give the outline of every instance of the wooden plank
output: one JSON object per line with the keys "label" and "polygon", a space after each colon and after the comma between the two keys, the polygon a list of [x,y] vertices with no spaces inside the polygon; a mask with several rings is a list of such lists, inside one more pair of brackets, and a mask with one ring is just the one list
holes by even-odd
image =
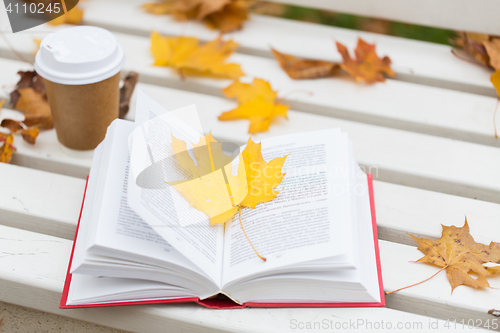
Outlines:
{"label": "wooden plank", "polygon": [[500,11],[500,5],[497,1],[491,0],[487,0],[479,2],[470,0],[442,0],[437,3],[431,0],[424,0],[414,1],[408,0],[404,1],[396,0],[353,0],[349,1],[333,0],[328,1],[316,0],[272,0],[270,1],[290,4],[294,4],[299,6],[316,8],[371,17],[376,17],[401,22],[457,30],[477,32],[496,35],[500,30],[500,24],[493,13]]}
{"label": "wooden plank", "polygon": [[[160,332],[166,327],[173,331],[206,332],[288,332],[296,327],[291,325],[304,325],[317,322],[335,326],[339,325],[347,331],[358,331],[365,328],[368,322],[381,324],[382,319],[386,324],[391,322],[391,327],[397,327],[398,323],[407,323],[409,331],[420,331],[428,328],[429,322],[436,323],[442,329],[447,322],[386,308],[368,309],[359,308],[355,309],[344,308],[338,309],[327,308],[293,309],[247,309],[227,311],[216,311],[192,304],[180,305],[131,306],[111,308],[62,310],[58,307],[72,242],[66,240],[7,227],[0,226],[1,241],[0,246],[0,300],[6,302],[39,310],[124,330],[138,332]],[[429,300],[428,307],[434,306],[440,309],[444,308],[444,304],[437,297]],[[357,326],[346,326],[350,322],[364,319],[364,324]],[[471,312],[466,317],[473,316],[493,300],[489,300],[486,304]],[[395,260],[389,256],[383,263],[383,270]],[[442,316],[446,312],[430,312],[429,317]],[[463,305],[471,302],[475,305],[475,298],[482,301],[482,297],[476,297]],[[487,290],[488,296],[495,294],[499,291]],[[460,318],[456,313],[449,318]],[[383,247],[383,259],[387,255]],[[396,275],[398,284],[402,279]],[[455,310],[463,310],[463,307],[456,307]],[[457,330],[468,329],[458,326]]]}
{"label": "wooden plank", "polygon": [[[462,226],[466,214],[473,235],[487,241],[491,237],[500,239],[500,233],[496,227],[497,218],[500,214],[500,204],[491,203],[473,199],[424,190],[374,180],[375,200],[380,239],[411,245],[416,245],[407,232],[418,236],[439,238],[441,233],[441,224]],[[85,184],[84,180],[12,165],[0,164],[0,182],[4,188],[0,195],[0,224],[19,228],[68,239],[73,239],[82,199]]]}
{"label": "wooden plank", "polygon": [[[290,111],[288,121],[278,119],[268,132],[258,135],[259,138],[334,127],[341,127],[353,141],[356,157],[359,163],[375,173],[376,179],[384,181],[493,202],[500,202],[500,175],[497,171],[500,166],[500,158],[499,149],[465,142],[359,123],[300,112]],[[243,144],[248,138],[248,121],[221,122],[216,119],[223,110],[229,110],[236,105],[232,101],[211,96],[148,85],[140,86],[156,100],[170,110],[193,103],[197,105],[200,113],[200,118],[206,132],[211,131],[217,137]],[[72,169],[68,164],[81,166],[73,176],[86,177],[91,159],[78,159],[64,154],[60,151],[53,131],[44,132],[47,142],[42,145],[29,146],[20,140],[17,154],[14,163],[50,171],[68,174]],[[181,85],[190,83],[175,81]],[[161,73],[163,68],[153,70]],[[57,169],[49,169],[58,165]],[[207,82],[201,79],[197,82]]]}
{"label": "wooden plank", "polygon": [[2,191],[0,191],[0,224],[13,227],[37,232],[58,237],[73,239],[78,219],[85,186],[85,180],[18,166],[0,163],[0,184],[2,184]]}
{"label": "wooden plank", "polygon": [[[296,81],[289,79],[274,60],[239,54],[232,56],[233,61],[241,64],[245,72],[252,77],[259,77],[269,80],[282,96],[295,91],[285,101],[295,110],[412,131],[500,147],[500,141],[494,137],[493,115],[497,99],[489,97],[391,80],[385,83],[369,86],[357,84],[348,78]],[[218,96],[222,96],[221,89],[230,83],[226,80],[216,80],[204,78],[182,80],[168,68],[151,66],[152,60],[149,49],[149,39],[130,35],[116,34],[124,48],[127,59],[124,72],[134,70],[140,73],[140,78],[142,82]],[[0,79],[4,85],[16,82],[16,64],[8,60],[0,60],[0,70],[6,74]],[[15,35],[19,50],[27,55],[32,51],[33,43],[29,35]],[[303,91],[313,93],[313,95],[306,95]]]}
{"label": "wooden plank", "polygon": [[[378,54],[391,56],[393,67],[399,80],[497,97],[489,80],[490,70],[457,58],[451,54],[451,47],[443,45],[377,34],[310,23],[256,15],[252,15],[250,20],[245,23],[244,29],[226,35],[240,44],[238,52],[272,58],[270,46],[282,51],[302,57],[335,61],[341,61],[340,55],[336,49],[334,41],[338,41],[353,49],[359,36],[371,43],[376,43]],[[140,10],[138,1],[125,2],[114,0],[105,0],[98,3],[86,3],[85,23],[103,27],[113,31],[144,36],[148,36],[153,29],[168,35],[191,35],[206,40],[214,39],[219,33],[195,22],[177,22],[169,16],[154,16]],[[354,2],[341,2],[356,8]],[[109,12],[117,13],[110,17]],[[332,2],[323,2],[327,6]],[[336,0],[335,5],[340,4]]]}

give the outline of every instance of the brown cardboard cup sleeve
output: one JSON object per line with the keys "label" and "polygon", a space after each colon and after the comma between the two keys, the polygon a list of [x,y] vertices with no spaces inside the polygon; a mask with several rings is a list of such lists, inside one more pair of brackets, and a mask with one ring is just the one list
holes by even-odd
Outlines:
{"label": "brown cardboard cup sleeve", "polygon": [[53,118],[58,140],[64,147],[75,150],[84,151],[93,149],[104,139],[107,128],[119,113],[119,94],[120,74],[124,61],[124,55],[123,50],[112,33],[104,29],[90,26],[79,26],[59,30],[46,36],[42,41],[36,56],[35,67],[38,74],[44,78],[47,95]]}

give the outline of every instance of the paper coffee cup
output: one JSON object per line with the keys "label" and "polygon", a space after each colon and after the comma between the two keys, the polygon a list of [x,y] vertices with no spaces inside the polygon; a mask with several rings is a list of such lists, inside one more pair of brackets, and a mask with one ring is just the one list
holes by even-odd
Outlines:
{"label": "paper coffee cup", "polygon": [[120,72],[124,62],[124,54],[114,35],[105,29],[88,26],[79,26],[61,30],[45,37],[36,56],[35,69],[44,80],[48,98],[58,139],[61,144],[68,148],[78,150],[92,150],[104,139],[107,127],[118,117],[119,107],[119,92]]}

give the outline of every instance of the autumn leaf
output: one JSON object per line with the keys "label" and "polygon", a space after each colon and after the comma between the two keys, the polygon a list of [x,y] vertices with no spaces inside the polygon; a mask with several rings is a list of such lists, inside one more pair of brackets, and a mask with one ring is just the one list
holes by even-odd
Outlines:
{"label": "autumn leaf", "polygon": [[83,20],[84,12],[79,6],[75,6],[75,7],[63,15],[60,16],[48,22],[49,25],[56,26],[64,24],[70,24],[74,25],[79,24]]}
{"label": "autumn leaf", "polygon": [[232,173],[232,157],[224,154],[222,150],[222,145],[213,144],[218,142],[209,134],[193,145],[192,151],[195,157],[197,165],[195,164],[189,153],[185,142],[176,138],[172,134],[172,141],[171,146],[180,165],[186,173],[187,181],[170,182],[187,200],[191,206],[204,213],[209,217],[211,225],[224,223],[232,218],[238,210],[237,206],[246,197],[248,190],[245,175],[245,167],[241,155],[239,156],[240,162],[238,166],[238,173],[234,177]]}
{"label": "autumn leaf", "polygon": [[43,97],[43,95],[37,92],[32,88],[23,88],[18,90],[20,97],[17,102],[14,106],[14,108],[24,113],[25,117],[24,123],[28,126],[32,126],[37,125],[43,129],[48,129],[53,128],[53,124],[50,107],[48,103],[46,98]]}
{"label": "autumn leaf", "polygon": [[268,82],[261,79],[255,78],[251,84],[243,83],[238,80],[221,91],[229,98],[236,98],[239,103],[237,107],[220,115],[218,119],[222,121],[226,121],[242,119],[246,119],[250,120],[249,133],[254,134],[267,131],[273,119],[278,116],[287,118],[287,110],[290,107],[282,104],[276,103],[277,92],[273,90]]}
{"label": "autumn leaf", "polygon": [[14,90],[10,93],[10,101],[14,108],[24,113],[26,119],[22,122],[27,126],[36,126],[42,129],[49,129],[53,128],[52,115],[51,117],[50,107],[48,103],[43,79],[34,71],[18,72],[21,77]]}
{"label": "autumn leaf", "polygon": [[394,78],[395,74],[390,66],[391,62],[390,58],[386,56],[381,59],[377,56],[375,49],[376,48],[375,44],[369,44],[360,38],[359,37],[355,53],[356,59],[352,59],[347,48],[342,44],[336,41],[337,48],[343,59],[343,63],[339,66],[344,70],[354,77],[356,81],[363,81],[367,83],[381,82],[385,82],[384,74]]}
{"label": "autumn leaf", "polygon": [[248,19],[248,10],[249,2],[242,0],[164,0],[159,2],[147,3],[140,7],[147,12],[156,15],[170,14],[178,20],[183,21],[191,19],[202,21],[211,28],[219,30],[221,33],[225,33],[240,29],[245,21]]}
{"label": "autumn leaf", "polygon": [[0,162],[3,163],[10,163],[10,162],[12,158],[13,151],[17,150],[16,149],[13,145],[14,137],[12,134],[7,134],[0,132],[0,143],[4,142],[3,143],[3,144],[0,148]]}
{"label": "autumn leaf", "polygon": [[248,194],[240,204],[240,206],[254,209],[258,204],[271,201],[280,193],[275,189],[281,182],[286,173],[280,172],[288,155],[283,157],[273,159],[268,163],[264,160],[261,151],[261,143],[255,144],[250,137],[247,144],[247,145],[242,154],[245,165],[246,175],[248,187]]}
{"label": "autumn leaf", "polygon": [[[458,37],[450,41],[468,55],[476,62],[485,66],[494,68],[496,70],[500,69],[500,37],[477,33],[463,32],[459,32]],[[460,58],[465,58],[453,51],[452,52]]]}
{"label": "autumn leaf", "polygon": [[223,41],[221,37],[206,43],[199,45],[199,40],[193,37],[164,37],[156,32],[152,32],[151,37],[151,49],[154,59],[154,65],[159,66],[167,66],[175,68],[179,73],[182,78],[185,75],[205,75],[222,78],[236,79],[244,75],[241,69],[240,65],[226,62],[227,58],[233,53],[239,45],[231,40],[227,41]]}
{"label": "autumn leaf", "polygon": [[[287,157],[276,158],[268,162],[263,159],[261,152],[261,144],[255,144],[250,137],[246,147],[238,156],[239,163],[236,176],[232,174],[233,165],[232,156],[227,156],[222,150],[220,145],[209,133],[196,144],[192,144],[192,150],[196,163],[192,160],[185,142],[176,138],[172,134],[172,141],[171,146],[181,167],[186,173],[187,180],[169,182],[194,208],[204,213],[209,217],[211,225],[222,224],[231,220],[239,212],[239,220],[243,231],[249,242],[253,246],[244,230],[241,218],[241,209],[246,207],[254,209],[258,204],[271,201],[280,193],[276,190],[285,175],[281,170]],[[257,255],[265,261],[266,259],[260,256],[254,248]]]}
{"label": "autumn leaf", "polygon": [[1,100],[0,103],[0,112],[2,108],[2,107],[6,100]]}
{"label": "autumn leaf", "polygon": [[[435,275],[441,271],[446,269],[448,279],[453,291],[458,285],[465,285],[476,288],[490,287],[486,277],[499,272],[498,267],[487,267],[482,264],[490,262],[497,263],[500,261],[500,243],[492,242],[488,245],[476,243],[470,234],[467,219],[465,219],[464,227],[446,226],[442,225],[443,230],[441,238],[437,240],[422,238],[410,235],[418,244],[418,249],[426,255],[416,261],[431,264],[441,268]],[[477,278],[473,278],[469,273],[477,274]]]}
{"label": "autumn leaf", "polygon": [[288,54],[282,53],[272,48],[271,49],[281,68],[287,73],[290,78],[298,80],[299,79],[311,79],[334,76],[340,71],[340,65],[337,63],[320,60],[318,60],[299,58]]}

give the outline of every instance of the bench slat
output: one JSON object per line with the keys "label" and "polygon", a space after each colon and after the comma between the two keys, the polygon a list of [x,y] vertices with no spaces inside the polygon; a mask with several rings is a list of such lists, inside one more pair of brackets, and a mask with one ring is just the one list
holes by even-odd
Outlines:
{"label": "bench slat", "polygon": [[[497,218],[500,214],[500,205],[492,203],[409,187],[374,180],[375,202],[380,239],[414,246],[415,242],[409,237],[408,233],[421,237],[439,238],[441,234],[441,224],[462,226],[465,214],[467,215],[471,231],[477,241],[487,243],[494,239],[500,240],[500,232],[496,226]],[[0,164],[0,180],[3,190],[0,194],[0,224],[67,239],[73,240],[85,185],[85,180],[12,165]]]}
{"label": "bench slat", "polygon": [[[245,309],[234,311],[216,311],[192,304],[176,305],[130,306],[125,307],[75,310],[62,310],[58,308],[72,242],[71,241],[12,228],[0,226],[0,233],[2,240],[0,244],[0,300],[15,304],[115,328],[137,332],[158,332],[167,327],[173,331],[178,330],[210,332],[289,332],[294,321],[302,323],[320,321],[344,322],[355,321],[359,318],[372,322],[389,321],[395,326],[399,322],[420,323],[425,326],[414,326],[416,331],[427,328],[430,320],[435,320],[425,316],[420,316],[387,308],[369,309],[358,308],[274,309]],[[414,254],[415,248],[408,247],[405,251],[393,253],[390,246],[386,252],[385,242],[381,242],[383,270],[388,271],[387,267],[402,260],[404,255]],[[425,307],[435,307],[441,310],[445,309],[444,302],[438,298],[449,291],[439,293],[424,303],[408,298],[414,306],[409,310],[416,311]],[[469,311],[465,319],[477,315],[493,301],[494,297],[481,306],[473,302],[474,311]],[[466,309],[452,302],[448,309],[456,311],[449,318],[460,318]],[[406,280],[401,274],[402,270],[391,280],[388,276],[389,288]],[[406,298],[403,294],[399,299],[391,301],[393,306],[403,304]],[[428,315],[441,317],[449,312],[434,311]],[[488,296],[495,296],[499,291],[487,290],[488,295],[477,299],[483,300]],[[439,327],[444,327],[445,321],[438,321]],[[408,266],[417,264],[405,262],[402,267]],[[438,279],[435,285],[440,285],[444,282]],[[398,250],[407,247],[398,244]],[[454,294],[459,294],[457,289]]]}
{"label": "bench slat", "polygon": [[[493,202],[500,202],[500,175],[496,170],[500,169],[500,149],[459,141],[354,122],[300,112],[290,111],[288,121],[281,119],[271,126],[270,131],[256,136],[261,138],[292,133],[335,127],[341,127],[354,142],[355,155],[359,163],[372,171],[379,180]],[[226,99],[149,85],[140,85],[145,91],[166,108],[172,110],[176,108],[195,103],[198,107],[201,121],[207,133],[211,130],[215,137],[244,144],[248,139],[248,122],[244,120],[231,122],[219,122],[216,117],[223,111],[231,109],[236,103]],[[58,147],[54,131],[48,131],[43,134],[47,141],[44,147],[28,145],[17,139],[19,146],[13,163],[32,167],[53,172],[63,171],[66,175],[71,169],[64,160],[76,163],[80,162],[80,169],[73,176],[85,177],[90,164],[90,159],[79,159],[64,156]],[[54,171],[44,166],[56,165],[61,161],[65,162]],[[58,157],[47,156],[53,153]]]}
{"label": "bench slat", "polygon": [[[398,80],[406,81],[496,97],[495,92],[489,81],[491,71],[478,65],[461,60],[451,54],[451,47],[443,45],[366,32],[258,15],[252,15],[242,30],[226,35],[240,44],[238,52],[272,58],[270,45],[281,51],[302,57],[335,61],[341,61],[340,55],[336,49],[334,41],[337,40],[353,50],[359,36],[371,43],[377,43],[377,54],[390,56]],[[180,23],[168,16],[157,16],[146,13],[139,9],[139,2],[125,2],[113,0],[105,0],[98,3],[86,3],[85,24],[100,26],[114,31],[143,36],[149,36],[152,29],[168,35],[193,35],[205,40],[214,39],[219,33],[195,22]],[[108,12],[117,13],[110,18]]]}

